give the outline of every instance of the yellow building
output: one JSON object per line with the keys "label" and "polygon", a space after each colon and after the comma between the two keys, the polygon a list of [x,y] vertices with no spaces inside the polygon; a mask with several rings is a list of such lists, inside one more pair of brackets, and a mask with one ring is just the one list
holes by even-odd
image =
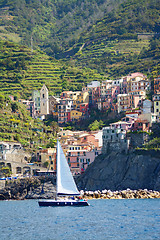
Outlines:
{"label": "yellow building", "polygon": [[76,110],[72,110],[70,113],[70,117],[71,121],[78,120],[81,118],[82,114],[83,113]]}
{"label": "yellow building", "polygon": [[56,162],[55,164],[56,158],[56,148],[47,148],[49,149],[44,149],[40,150],[39,154],[38,155],[38,159],[39,157],[38,161],[39,165],[43,167],[47,167],[47,170],[56,170]]}
{"label": "yellow building", "polygon": [[74,108],[78,110],[80,110],[80,104],[85,103],[89,103],[89,95],[88,91],[84,91],[86,92],[81,92],[78,94],[76,99],[74,99],[73,104],[74,104]]}

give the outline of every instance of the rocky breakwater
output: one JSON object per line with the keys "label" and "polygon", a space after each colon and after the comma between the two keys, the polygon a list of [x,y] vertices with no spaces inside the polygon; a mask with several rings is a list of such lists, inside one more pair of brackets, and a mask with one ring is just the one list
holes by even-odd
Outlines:
{"label": "rocky breakwater", "polygon": [[10,180],[6,181],[5,186],[4,188],[0,189],[0,200],[16,200],[33,199],[46,198],[50,198],[54,197],[55,193],[54,179],[46,178],[45,179],[42,177],[40,178],[34,177],[30,178],[25,178],[14,180]]}
{"label": "rocky breakwater", "polygon": [[86,199],[145,199],[160,198],[160,191],[156,191],[144,189],[145,190],[140,189],[138,190],[134,190],[126,189],[128,190],[116,191],[106,190],[98,191],[81,191],[81,196]]}

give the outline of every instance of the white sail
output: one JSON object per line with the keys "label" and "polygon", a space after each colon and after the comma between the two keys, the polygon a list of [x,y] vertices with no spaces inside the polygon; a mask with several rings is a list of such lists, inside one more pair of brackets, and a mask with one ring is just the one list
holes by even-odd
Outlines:
{"label": "white sail", "polygon": [[57,195],[79,195],[79,192],[77,188],[72,175],[68,164],[62,149],[60,144],[58,140],[57,141]]}

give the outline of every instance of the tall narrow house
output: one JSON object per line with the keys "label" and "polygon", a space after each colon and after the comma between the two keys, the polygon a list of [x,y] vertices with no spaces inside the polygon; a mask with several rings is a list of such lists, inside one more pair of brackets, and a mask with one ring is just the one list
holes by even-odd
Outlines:
{"label": "tall narrow house", "polygon": [[45,115],[49,114],[49,104],[48,91],[47,87],[44,85],[46,84],[44,84],[40,91],[40,113],[41,115]]}

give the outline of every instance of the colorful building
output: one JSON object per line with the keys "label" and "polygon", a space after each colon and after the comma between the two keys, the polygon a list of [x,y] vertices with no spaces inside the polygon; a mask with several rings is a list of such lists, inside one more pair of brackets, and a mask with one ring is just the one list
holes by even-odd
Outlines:
{"label": "colorful building", "polygon": [[92,148],[92,149],[100,147],[99,146],[99,140],[97,139],[96,138],[94,134],[86,133],[82,133],[84,134],[79,135],[78,140],[79,140],[81,144],[89,144]]}
{"label": "colorful building", "polygon": [[75,110],[71,110],[70,115],[70,120],[72,121],[76,121],[80,120],[82,116],[82,112]]}
{"label": "colorful building", "polygon": [[76,174],[80,174],[81,172],[80,157],[81,157],[85,156],[87,151],[91,149],[90,148],[89,145],[79,144],[75,145],[68,145],[68,149],[66,153],[66,155],[68,162],[70,168],[73,175]]}
{"label": "colorful building", "polygon": [[38,165],[42,167],[46,167],[46,170],[47,168],[46,173],[47,171],[48,170],[56,171],[56,148],[49,148],[47,149],[42,149],[38,151],[40,152],[37,152],[37,161]]}
{"label": "colorful building", "polygon": [[160,76],[156,78],[154,80],[154,94],[160,94]]}
{"label": "colorful building", "polygon": [[148,121],[146,120],[138,119],[136,120],[135,120],[134,124],[132,126],[132,131],[147,131],[148,133],[150,125]]}
{"label": "colorful building", "polygon": [[71,99],[61,99],[58,105],[58,123],[60,124],[70,121],[70,113],[73,108],[73,100]]}
{"label": "colorful building", "polygon": [[60,98],[58,98],[54,96],[50,96],[49,99],[49,113],[56,117],[57,116],[58,118],[58,105],[60,102]]}
{"label": "colorful building", "polygon": [[86,152],[86,154],[82,156],[83,155],[79,156],[79,161],[81,172],[82,173],[86,170],[89,165],[94,162],[95,158],[100,154],[101,154],[101,149],[96,149],[96,148],[90,151]]}
{"label": "colorful building", "polygon": [[156,94],[158,95],[154,95],[153,98],[153,103],[154,113],[156,116],[157,122],[159,122],[160,120],[160,94]]}

